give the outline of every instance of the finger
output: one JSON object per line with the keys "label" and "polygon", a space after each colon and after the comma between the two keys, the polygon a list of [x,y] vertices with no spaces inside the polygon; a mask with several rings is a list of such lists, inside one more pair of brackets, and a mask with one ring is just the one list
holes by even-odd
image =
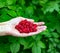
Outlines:
{"label": "finger", "polygon": [[38,25],[37,30],[39,29],[43,29],[41,30],[48,28],[45,26],[39,26]]}
{"label": "finger", "polygon": [[46,30],[47,27],[45,26],[41,26],[41,27],[36,30],[43,32],[42,31]]}
{"label": "finger", "polygon": [[44,25],[46,23],[42,22],[35,22],[35,24],[40,25]]}

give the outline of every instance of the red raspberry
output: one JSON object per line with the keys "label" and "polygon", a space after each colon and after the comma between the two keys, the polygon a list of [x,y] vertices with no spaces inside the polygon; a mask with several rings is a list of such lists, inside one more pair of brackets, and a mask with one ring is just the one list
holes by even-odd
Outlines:
{"label": "red raspberry", "polygon": [[25,20],[21,20],[23,21],[19,22],[19,24],[14,27],[21,33],[25,33],[36,32],[37,30],[37,24],[33,24],[32,22]]}

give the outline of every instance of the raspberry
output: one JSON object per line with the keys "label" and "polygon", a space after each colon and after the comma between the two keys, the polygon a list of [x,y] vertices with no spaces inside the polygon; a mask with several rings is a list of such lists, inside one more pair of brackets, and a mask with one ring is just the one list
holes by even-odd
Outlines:
{"label": "raspberry", "polygon": [[32,22],[25,20],[21,20],[23,21],[19,22],[19,24],[14,27],[21,33],[25,33],[36,32],[37,30],[37,24],[33,24]]}

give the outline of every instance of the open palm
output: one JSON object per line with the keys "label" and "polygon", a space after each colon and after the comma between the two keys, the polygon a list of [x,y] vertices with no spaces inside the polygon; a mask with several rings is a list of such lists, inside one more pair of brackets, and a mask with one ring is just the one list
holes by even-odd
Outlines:
{"label": "open palm", "polygon": [[[31,36],[39,33],[45,30],[46,30],[46,26],[44,26],[44,22],[34,22],[34,20],[21,17],[16,17],[18,18],[14,18],[8,21],[7,22],[8,27],[7,34],[10,35],[17,36],[17,37],[21,36],[22,37]],[[36,32],[26,33],[20,33],[17,29],[16,31],[15,27],[20,21],[25,20],[25,19],[38,25],[37,30]]]}

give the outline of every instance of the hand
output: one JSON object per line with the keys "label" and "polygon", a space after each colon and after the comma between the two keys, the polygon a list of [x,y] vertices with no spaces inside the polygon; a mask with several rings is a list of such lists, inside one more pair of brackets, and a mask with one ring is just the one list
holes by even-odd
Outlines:
{"label": "hand", "polygon": [[[8,35],[16,36],[19,37],[19,36],[22,37],[31,36],[39,33],[45,30],[46,30],[46,26],[42,26],[44,25],[44,22],[34,22],[34,20],[21,17],[16,17],[18,18],[11,19],[11,20],[6,22],[7,26],[7,31],[6,31]],[[20,21],[25,20],[25,19],[34,23],[38,25],[37,30],[36,32],[26,33],[20,33],[17,29],[16,31],[15,27]]]}

